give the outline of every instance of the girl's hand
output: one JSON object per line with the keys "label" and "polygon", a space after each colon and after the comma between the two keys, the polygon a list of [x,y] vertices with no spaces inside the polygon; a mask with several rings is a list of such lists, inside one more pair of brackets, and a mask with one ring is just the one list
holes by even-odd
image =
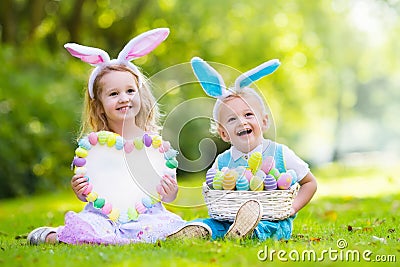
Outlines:
{"label": "girl's hand", "polygon": [[161,196],[161,200],[165,202],[171,202],[175,199],[177,195],[178,189],[177,181],[172,177],[171,176],[166,174],[162,178],[160,183],[157,187],[157,191],[160,195]]}
{"label": "girl's hand", "polygon": [[88,186],[88,182],[86,178],[84,178],[84,175],[74,175],[71,180],[71,186],[74,192],[78,198],[79,199],[84,202],[87,202],[86,197],[83,193],[87,187]]}

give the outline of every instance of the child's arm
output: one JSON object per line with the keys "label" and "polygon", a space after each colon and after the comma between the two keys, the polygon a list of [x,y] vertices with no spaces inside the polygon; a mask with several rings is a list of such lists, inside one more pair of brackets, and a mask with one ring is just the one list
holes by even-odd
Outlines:
{"label": "child's arm", "polygon": [[169,175],[164,175],[161,180],[160,185],[157,186],[157,192],[160,194],[162,201],[167,202],[172,202],[176,198],[178,190],[177,180]]}
{"label": "child's arm", "polygon": [[78,198],[79,199],[84,202],[86,202],[87,201],[85,196],[83,193],[88,185],[87,179],[83,177],[85,176],[83,175],[74,175],[71,180],[71,186],[74,192]]}
{"label": "child's arm", "polygon": [[312,198],[317,188],[317,183],[315,178],[311,172],[308,172],[306,176],[299,182],[300,186],[301,186],[297,195],[295,199],[294,200],[291,211],[291,215],[293,215],[296,213],[306,205]]}

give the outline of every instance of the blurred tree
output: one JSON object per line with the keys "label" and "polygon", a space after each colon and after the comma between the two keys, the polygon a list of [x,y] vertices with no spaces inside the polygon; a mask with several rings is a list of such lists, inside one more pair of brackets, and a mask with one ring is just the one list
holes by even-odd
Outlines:
{"label": "blurred tree", "polygon": [[172,68],[181,63],[187,63],[194,56],[199,56],[210,62],[223,76],[227,85],[231,85],[239,74],[271,58],[279,58],[283,64],[278,71],[254,84],[267,100],[276,125],[272,125],[268,136],[288,145],[304,158],[315,163],[338,159],[348,151],[375,150],[383,147],[400,148],[399,141],[387,141],[400,133],[396,115],[400,112],[399,101],[399,51],[396,39],[400,32],[399,13],[399,1],[373,0],[357,0],[345,1],[335,0],[311,1],[205,0],[199,1],[171,0],[85,0],[60,1],[56,0],[1,0],[0,5],[0,57],[2,64],[0,71],[0,174],[0,198],[52,189],[61,186],[69,187],[70,172],[68,168],[75,146],[74,139],[79,128],[80,106],[90,67],[70,57],[62,47],[67,42],[75,42],[104,49],[114,58],[125,43],[135,35],[155,27],[170,27],[170,37],[151,54],[135,61],[154,80],[159,78],[163,81],[156,84],[155,93],[165,114],[173,113],[175,122],[164,133],[172,138],[179,129],[179,137],[174,145],[181,150],[180,156],[196,162],[201,156],[200,140],[210,136],[220,152],[228,145],[209,135],[204,102],[190,101],[190,107],[200,119],[183,121],[190,112],[185,112],[182,103],[205,96],[187,64],[185,68]]}

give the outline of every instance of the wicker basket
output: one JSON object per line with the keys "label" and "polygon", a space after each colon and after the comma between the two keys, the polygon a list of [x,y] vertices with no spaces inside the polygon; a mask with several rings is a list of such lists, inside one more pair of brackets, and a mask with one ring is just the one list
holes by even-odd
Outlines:
{"label": "wicker basket", "polygon": [[293,201],[300,187],[298,183],[297,183],[287,190],[254,191],[242,191],[220,190],[214,190],[209,188],[206,183],[204,183],[202,192],[208,209],[209,216],[214,219],[221,220],[233,221],[238,210],[241,205],[248,200],[253,199],[260,201],[263,207],[262,220],[276,221],[285,219],[289,217]]}

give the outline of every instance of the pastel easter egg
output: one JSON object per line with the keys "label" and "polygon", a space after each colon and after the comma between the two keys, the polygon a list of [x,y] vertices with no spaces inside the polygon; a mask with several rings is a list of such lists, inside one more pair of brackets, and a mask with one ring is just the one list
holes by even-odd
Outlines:
{"label": "pastel easter egg", "polygon": [[282,173],[278,179],[277,181],[277,185],[279,189],[281,189],[285,190],[289,188],[291,184],[292,180],[292,178],[290,174],[286,173]]}
{"label": "pastel easter egg", "polygon": [[105,199],[101,198],[97,198],[93,203],[93,206],[98,209],[101,209],[105,204]]}
{"label": "pastel easter egg", "polygon": [[171,148],[168,151],[164,152],[164,157],[166,160],[171,159],[176,157],[178,153],[177,151]]}
{"label": "pastel easter egg", "polygon": [[141,138],[135,138],[133,142],[136,149],[141,150],[144,146],[143,142]]}
{"label": "pastel easter egg", "polygon": [[265,176],[264,181],[264,189],[267,190],[273,190],[277,189],[277,182],[274,176],[273,176],[269,174]]}
{"label": "pastel easter egg", "polygon": [[85,158],[75,157],[73,161],[73,165],[78,166],[76,167],[81,167],[85,165],[86,164],[86,160]]}
{"label": "pastel easter egg", "polygon": [[234,170],[237,172],[238,176],[239,177],[244,176],[244,174],[246,170],[247,169],[243,166],[239,166],[240,167],[236,167]]}
{"label": "pastel easter egg", "polygon": [[291,175],[292,177],[292,181],[291,185],[295,184],[298,180],[297,174],[293,169],[289,169],[288,171],[287,169],[287,173]]}
{"label": "pastel easter egg", "polygon": [[248,166],[252,171],[254,175],[259,169],[261,165],[262,161],[262,154],[259,152],[254,152],[250,157],[248,161]]}
{"label": "pastel easter egg", "polygon": [[83,158],[87,157],[88,153],[89,152],[85,149],[81,147],[78,147],[75,151],[75,155],[79,157]]}
{"label": "pastel easter egg", "polygon": [[120,223],[125,224],[123,223],[127,223],[131,220],[130,219],[127,213],[123,213],[119,215],[118,220]]}
{"label": "pastel easter egg", "polygon": [[137,221],[139,214],[136,210],[135,208],[130,207],[127,212],[128,217],[130,220]]}
{"label": "pastel easter egg", "polygon": [[278,179],[280,175],[280,173],[278,169],[276,168],[272,168],[268,174],[269,174],[275,177],[275,179]]}
{"label": "pastel easter egg", "polygon": [[109,220],[116,221],[117,221],[119,217],[120,213],[118,209],[112,209],[110,213],[109,212],[108,217],[111,219]]}
{"label": "pastel easter egg", "polygon": [[110,203],[105,203],[103,207],[102,208],[102,213],[106,215],[110,214],[110,213],[112,210],[112,204]]}
{"label": "pastel easter egg", "polygon": [[168,141],[162,141],[162,144],[159,149],[160,153],[163,153],[169,150],[170,148],[170,142]]}
{"label": "pastel easter egg", "polygon": [[250,181],[250,190],[255,191],[262,191],[264,186],[264,182],[262,178],[257,176],[253,176],[253,177]]}
{"label": "pastel easter egg", "polygon": [[267,174],[269,173],[271,169],[275,167],[275,161],[273,157],[272,156],[268,156],[262,161],[261,170],[265,171],[263,172]]}
{"label": "pastel easter egg", "polygon": [[107,146],[111,147],[115,145],[116,141],[116,135],[114,134],[109,134],[107,138]]}
{"label": "pastel easter egg", "polygon": [[250,181],[253,176],[253,175],[250,169],[246,169],[244,173],[244,175],[249,182],[250,182]]}
{"label": "pastel easter egg", "polygon": [[217,171],[216,175],[214,176],[213,183],[213,188],[217,190],[221,190],[223,188],[222,185],[224,174],[222,171]]}
{"label": "pastel easter egg", "polygon": [[234,171],[227,171],[229,172],[225,173],[224,178],[223,176],[222,186],[224,190],[234,190],[236,185],[236,183],[237,173]]}
{"label": "pastel easter egg", "polygon": [[236,182],[236,190],[241,191],[245,191],[249,190],[249,182],[246,177],[242,176],[238,178]]}
{"label": "pastel easter egg", "polygon": [[178,167],[178,161],[174,158],[170,159],[168,159],[165,164],[166,164],[167,167],[171,169],[174,169]]}
{"label": "pastel easter egg", "polygon": [[214,168],[211,168],[207,171],[206,176],[206,183],[208,186],[208,187],[212,189],[213,188],[212,186],[213,180],[217,172],[218,171]]}
{"label": "pastel easter egg", "polygon": [[86,188],[83,192],[84,195],[88,195],[93,189],[93,185],[90,183],[89,183]]}
{"label": "pastel easter egg", "polygon": [[124,147],[124,141],[123,137],[122,137],[118,135],[116,137],[115,148],[118,150],[122,150]]}
{"label": "pastel easter egg", "polygon": [[77,175],[85,175],[87,171],[87,168],[85,167],[77,167],[74,169],[74,173]]}
{"label": "pastel easter egg", "polygon": [[161,145],[162,141],[160,136],[156,135],[154,137],[153,135],[152,142],[152,146],[155,148],[159,148]]}
{"label": "pastel easter egg", "polygon": [[150,197],[146,196],[142,198],[142,204],[147,208],[151,208],[152,206],[152,201]]}
{"label": "pastel easter egg", "polygon": [[83,138],[78,141],[78,146],[79,146],[87,150],[90,150],[92,145],[90,143],[88,139],[87,138]]}
{"label": "pastel easter egg", "polygon": [[264,179],[266,175],[262,170],[258,170],[255,175],[256,176],[261,177],[259,178]]}
{"label": "pastel easter egg", "polygon": [[97,135],[98,135],[98,142],[100,145],[104,145],[107,141],[108,137],[108,132],[104,131],[99,131]]}
{"label": "pastel easter egg", "polygon": [[152,139],[148,134],[144,134],[143,137],[143,142],[146,147],[150,147],[152,143]]}
{"label": "pastel easter egg", "polygon": [[87,195],[86,200],[89,202],[93,202],[98,198],[98,194],[97,193],[92,191],[93,192],[91,192]]}
{"label": "pastel easter egg", "polygon": [[131,142],[126,142],[124,145],[124,151],[127,153],[131,153],[134,149],[134,144]]}
{"label": "pastel easter egg", "polygon": [[145,213],[147,209],[146,208],[141,202],[137,202],[135,206],[136,209],[139,214],[141,214]]}
{"label": "pastel easter egg", "polygon": [[96,145],[98,141],[98,138],[96,133],[95,132],[91,132],[88,136],[89,143],[92,145]]}

